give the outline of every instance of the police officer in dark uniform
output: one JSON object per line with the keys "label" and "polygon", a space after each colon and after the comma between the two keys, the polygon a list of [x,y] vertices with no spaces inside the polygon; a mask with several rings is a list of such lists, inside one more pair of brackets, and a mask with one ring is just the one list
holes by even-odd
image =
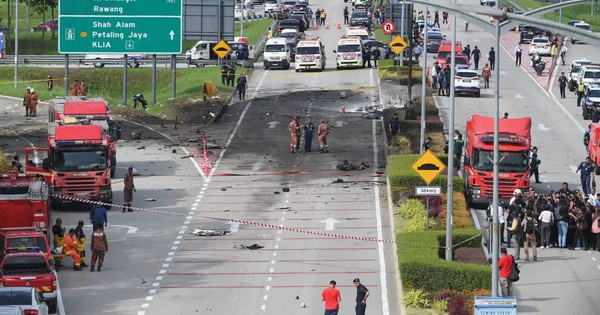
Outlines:
{"label": "police officer in dark uniform", "polygon": [[363,66],[364,68],[366,63],[368,66],[366,67],[370,68],[372,67],[371,64],[371,52],[369,48],[365,48],[363,54]]}
{"label": "police officer in dark uniform", "polygon": [[221,72],[222,84],[225,85],[226,85],[227,82],[227,86],[228,84],[228,80],[227,76],[229,71],[229,66],[225,63],[224,62],[221,68]]}
{"label": "police officer in dark uniform", "polygon": [[236,66],[234,62],[230,62],[232,63],[228,66],[227,79],[227,85],[233,87],[234,85],[236,73]]}
{"label": "police officer in dark uniform", "polygon": [[590,157],[586,157],[585,161],[580,163],[575,173],[581,172],[580,178],[581,180],[582,190],[585,195],[589,195],[590,191],[590,184],[591,180],[595,180],[595,169],[594,165],[591,161]]}

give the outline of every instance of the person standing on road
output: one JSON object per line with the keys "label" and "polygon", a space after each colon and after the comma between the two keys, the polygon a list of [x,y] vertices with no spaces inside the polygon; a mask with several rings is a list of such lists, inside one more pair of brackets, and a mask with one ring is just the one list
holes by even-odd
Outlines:
{"label": "person standing on road", "polygon": [[30,103],[31,103],[30,99],[31,91],[31,87],[27,87],[26,92],[23,98],[23,106],[25,107],[26,113],[26,117],[30,116],[30,107],[31,109]]}
{"label": "person standing on road", "polygon": [[300,128],[298,124],[298,121],[299,117],[295,115],[292,119],[292,120],[288,126],[288,129],[290,133],[291,142],[290,145],[290,152],[293,153],[298,153],[297,146],[298,139],[300,132]]}
{"label": "person standing on road", "polygon": [[102,228],[107,226],[107,209],[103,206],[99,204],[97,204],[93,206],[89,216],[91,222],[94,230],[99,226]]}
{"label": "person standing on road", "polygon": [[451,72],[450,65],[446,65],[446,66],[443,73],[444,74],[444,78],[443,83],[444,81],[444,87],[446,95],[448,98],[450,96],[451,74]]}
{"label": "person standing on road", "polygon": [[520,248],[521,234],[520,224],[521,222],[519,212],[517,207],[514,203],[509,206],[510,212],[509,216],[507,220],[507,224],[506,229],[510,232],[511,238],[511,244],[515,252],[514,255],[517,260],[521,259],[520,258]]}
{"label": "person standing on road", "polygon": [[349,11],[347,6],[346,6],[343,11],[344,21],[344,23],[345,25],[349,24],[348,18],[349,16]]}
{"label": "person standing on road", "polygon": [[533,174],[535,177],[535,183],[541,183],[539,180],[539,168],[540,160],[539,162],[537,151],[538,153],[538,149],[535,145],[532,149],[532,153],[530,163],[530,171],[529,173],[530,179]]}
{"label": "person standing on road", "polygon": [[551,49],[551,57],[553,62],[557,59],[555,59],[557,56],[557,46],[558,44],[556,43],[554,44],[552,44]]}
{"label": "person standing on road", "polygon": [[314,125],[311,120],[311,118],[307,118],[307,120],[303,127],[304,131],[304,136],[305,144],[304,142],[305,148],[305,152],[311,152],[312,142],[314,131]]}
{"label": "person standing on road", "polygon": [[567,81],[568,81],[565,75],[565,72],[561,72],[561,74],[558,80],[559,82],[560,96],[563,100],[566,96],[566,91]]}
{"label": "person standing on road", "polygon": [[30,106],[29,113],[30,117],[37,117],[37,106],[39,97],[35,89],[31,88],[30,92]]}
{"label": "person standing on road", "polygon": [[488,65],[487,62],[484,67],[482,69],[482,75],[484,82],[484,88],[489,88],[489,83],[491,75],[491,69]]}
{"label": "person standing on road", "polygon": [[320,19],[321,13],[321,9],[317,9],[315,12],[315,17],[316,25],[321,25],[321,21]]}
{"label": "person standing on road", "polygon": [[501,292],[502,296],[512,296],[513,294],[512,282],[510,280],[510,275],[513,265],[515,262],[515,258],[511,255],[508,254],[507,249],[503,247],[500,251],[502,256],[498,263],[498,267],[500,270],[500,280]]}
{"label": "person standing on road", "polygon": [[108,244],[105,232],[104,231],[101,226],[97,226],[92,235],[91,245],[92,257],[90,271],[94,273],[96,262],[98,263],[98,267],[97,271],[100,272],[104,261],[105,254],[108,250]]}
{"label": "person standing on road", "polygon": [[398,135],[400,125],[400,121],[397,113],[394,113],[389,123],[389,131],[390,133],[389,142],[392,142],[394,138]]}
{"label": "person standing on road", "polygon": [[551,228],[554,223],[553,213],[551,210],[551,206],[545,203],[542,207],[543,210],[538,217],[539,222],[541,222],[541,248],[551,248],[551,243],[550,239],[551,235]]}
{"label": "person standing on road", "polygon": [[437,69],[437,76],[438,92],[438,96],[445,96],[445,87],[444,89],[445,81],[444,74],[441,68],[439,66]]}
{"label": "person standing on road", "polygon": [[471,53],[471,57],[472,56],[474,62],[475,70],[478,70],[479,62],[481,54],[481,52],[478,48],[476,45]]}
{"label": "person standing on road", "polygon": [[325,25],[326,23],[326,19],[327,15],[324,9],[323,8],[320,15],[321,25]]}
{"label": "person standing on road", "polygon": [[341,300],[341,295],[339,291],[336,287],[337,283],[333,280],[331,280],[328,287],[322,291],[322,299],[325,303],[325,310],[324,315],[338,315],[339,307]]}
{"label": "person standing on road", "polygon": [[49,73],[47,76],[47,87],[48,91],[51,91],[53,88],[54,84],[52,76]]}
{"label": "person standing on road", "polygon": [[457,171],[460,171],[461,159],[463,148],[464,142],[462,139],[462,134],[458,133],[457,137],[454,140],[454,154],[456,158],[456,167]]}
{"label": "person standing on road", "polygon": [[589,156],[585,160],[585,161],[580,163],[576,171],[577,174],[581,171],[580,179],[581,179],[582,190],[585,195],[589,195],[590,191],[590,182],[595,180],[595,167],[591,160]]}
{"label": "person standing on road", "polygon": [[431,84],[432,89],[437,89],[437,62],[434,62],[433,66],[430,68]]}
{"label": "person standing on road", "polygon": [[88,92],[88,88],[84,80],[81,80],[79,87],[79,91],[78,95],[81,96],[87,96]]}
{"label": "person standing on road", "polygon": [[524,243],[525,261],[529,261],[529,247],[532,247],[533,260],[537,262],[537,251],[536,236],[536,232],[538,224],[536,220],[533,216],[533,212],[530,210],[528,210],[523,221],[521,225],[524,231],[523,238]]}
{"label": "person standing on road", "polygon": [[488,54],[488,62],[489,60],[491,70],[495,70],[495,52],[493,47],[492,46]]}
{"label": "person standing on road", "polygon": [[69,86],[69,95],[72,96],[78,96],[79,89],[79,85],[77,80],[73,80],[75,81]]}
{"label": "person standing on road", "polygon": [[583,249],[589,246],[587,245],[584,231],[585,227],[585,215],[583,209],[578,205],[574,206],[575,213],[571,212],[570,211],[569,216],[574,220],[576,224],[576,228],[574,238],[573,236],[573,241],[569,249]]}
{"label": "person standing on road", "polygon": [[247,87],[247,80],[245,74],[241,74],[237,80],[237,84],[236,88],[238,91],[239,96],[239,100],[245,100],[245,96]]}
{"label": "person standing on road", "polygon": [[595,208],[595,212],[592,214],[592,218],[591,231],[594,235],[595,237],[595,245],[594,250],[600,251],[600,207],[596,206]]}
{"label": "person standing on road", "polygon": [[84,221],[79,219],[77,227],[75,229],[75,235],[77,239],[76,248],[78,254],[80,255],[81,267],[87,267],[86,260],[85,243],[86,245],[86,236],[84,232],[83,233]]}
{"label": "person standing on road", "polygon": [[129,167],[127,172],[124,178],[124,204],[122,212],[133,212],[132,208],[132,204],[133,194],[136,190],[134,185],[133,174],[133,168]]}
{"label": "person standing on road", "polygon": [[440,28],[439,18],[440,20],[439,12],[436,10],[434,14],[434,22],[433,26],[438,27],[436,28]]}
{"label": "person standing on road", "polygon": [[558,242],[558,248],[566,248],[568,232],[569,220],[569,208],[566,197],[562,196],[559,200],[558,209],[555,209],[555,213],[554,220],[557,224]]}
{"label": "person standing on road", "polygon": [[70,229],[68,234],[65,236],[64,241],[63,251],[64,255],[69,256],[73,259],[73,271],[81,271],[81,260],[80,256],[77,252],[77,243],[73,237],[75,236],[75,229]]}
{"label": "person standing on road", "polygon": [[418,44],[413,48],[413,52],[415,60],[416,61],[418,61],[420,56],[423,52],[423,48],[422,45],[418,45]]}
{"label": "person standing on road", "polygon": [[519,42],[515,48],[515,58],[516,66],[520,66],[521,64],[521,58],[523,49],[522,44],[522,42]]}
{"label": "person standing on road", "polygon": [[370,292],[364,285],[360,283],[360,279],[356,277],[353,281],[354,286],[357,288],[356,303],[355,309],[356,315],[365,315],[367,298],[370,296]]}
{"label": "person standing on road", "polygon": [[589,145],[591,129],[592,125],[590,123],[588,126],[588,129],[584,132],[583,143],[585,147],[586,151],[586,154],[589,154],[589,149],[588,145]]}
{"label": "person standing on road", "polygon": [[[52,228],[53,237],[54,249],[59,248],[64,246],[64,241],[65,233],[66,229],[62,227],[62,220],[59,216],[55,221],[56,223]],[[62,262],[62,257],[58,257],[54,260],[56,260],[56,266],[60,267],[64,266]]]}
{"label": "person standing on road", "polygon": [[561,58],[562,64],[563,65],[565,65],[565,59],[566,53],[568,50],[568,49],[564,43],[561,47],[561,48],[559,53]]}
{"label": "person standing on road", "polygon": [[378,59],[380,58],[381,54],[380,50],[376,47],[374,47],[373,51],[371,53],[373,57],[374,65],[375,68],[379,67],[378,66]]}
{"label": "person standing on road", "polygon": [[370,68],[372,67],[371,62],[371,52],[369,48],[365,48],[363,54],[363,68],[366,67]]}
{"label": "person standing on road", "polygon": [[444,25],[448,24],[448,19],[449,13],[445,11],[444,10],[442,14],[443,20],[443,24],[446,24]]}
{"label": "person standing on road", "polygon": [[577,106],[581,106],[581,100],[584,99],[585,89],[586,88],[584,83],[583,83],[581,78],[580,77],[577,87],[577,92],[576,90],[577,96]]}
{"label": "person standing on road", "polygon": [[224,85],[228,85],[227,75],[229,71],[228,66],[226,63],[223,63],[221,67],[221,74],[222,84]]}
{"label": "person standing on road", "polygon": [[471,57],[471,49],[469,44],[468,43],[464,49],[463,48],[463,53],[467,58],[469,61]]}
{"label": "person standing on road", "polygon": [[318,134],[320,146],[320,152],[323,153],[329,153],[327,141],[327,136],[330,131],[330,128],[326,120],[322,119],[321,118],[320,124],[318,127]]}

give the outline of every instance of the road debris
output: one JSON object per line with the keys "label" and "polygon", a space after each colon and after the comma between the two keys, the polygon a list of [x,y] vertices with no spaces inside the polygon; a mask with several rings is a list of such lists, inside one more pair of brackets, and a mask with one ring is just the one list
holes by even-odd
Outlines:
{"label": "road debris", "polygon": [[141,132],[135,132],[135,131],[131,133],[130,138],[132,140],[137,140],[141,139]]}
{"label": "road debris", "polygon": [[229,230],[215,230],[199,229],[195,229],[193,233],[190,233],[196,236],[223,236],[227,234],[232,232]]}
{"label": "road debris", "polygon": [[358,166],[348,162],[347,160],[344,160],[344,162],[339,164],[336,166],[338,170],[344,171],[363,170],[370,167],[370,164],[364,161],[361,162]]}
{"label": "road debris", "polygon": [[233,245],[233,248],[241,249],[254,250],[261,249],[265,247],[261,245],[254,243],[256,244],[248,245],[241,244],[237,245]]}
{"label": "road debris", "polygon": [[139,146],[141,147],[137,147],[137,151],[138,150],[146,149],[146,146]]}
{"label": "road debris", "polygon": [[284,192],[289,192],[290,190],[290,188],[289,187],[285,187],[281,190]]}
{"label": "road debris", "polygon": [[157,200],[154,198],[148,198],[143,200],[145,202],[153,202]]}
{"label": "road debris", "polygon": [[332,181],[332,183],[342,183],[345,181],[343,179],[339,178],[335,179],[337,180]]}

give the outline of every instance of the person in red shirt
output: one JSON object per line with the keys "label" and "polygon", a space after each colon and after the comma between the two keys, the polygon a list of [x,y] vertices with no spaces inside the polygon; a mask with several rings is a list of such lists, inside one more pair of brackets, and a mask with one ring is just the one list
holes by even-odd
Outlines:
{"label": "person in red shirt", "polygon": [[502,256],[498,263],[498,267],[500,270],[500,278],[501,292],[502,296],[513,296],[512,282],[509,280],[512,267],[515,261],[514,257],[512,255],[508,255],[506,248],[501,248],[501,252]]}
{"label": "person in red shirt", "polygon": [[322,299],[325,303],[325,310],[324,315],[337,315],[339,308],[339,303],[341,300],[341,296],[339,291],[336,287],[337,282],[333,280],[329,282],[329,286],[322,291]]}

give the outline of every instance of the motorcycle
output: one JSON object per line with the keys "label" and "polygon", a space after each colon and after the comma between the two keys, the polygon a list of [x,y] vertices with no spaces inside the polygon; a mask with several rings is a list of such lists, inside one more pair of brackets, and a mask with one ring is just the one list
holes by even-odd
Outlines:
{"label": "motorcycle", "polygon": [[547,62],[542,61],[542,59],[539,55],[535,54],[537,55],[533,55],[531,59],[531,64],[533,68],[538,76],[541,76],[543,72],[545,69]]}

